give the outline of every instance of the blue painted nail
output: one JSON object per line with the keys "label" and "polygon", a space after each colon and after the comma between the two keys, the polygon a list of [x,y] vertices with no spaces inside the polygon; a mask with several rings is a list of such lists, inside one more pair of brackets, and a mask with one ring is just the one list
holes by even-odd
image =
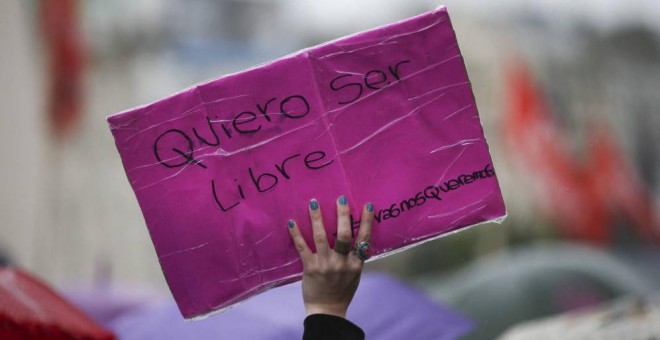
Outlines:
{"label": "blue painted nail", "polygon": [[289,228],[293,228],[295,225],[294,221],[293,220],[289,220],[288,222],[288,226]]}
{"label": "blue painted nail", "polygon": [[370,201],[368,204],[367,202],[366,208],[368,212],[373,212],[373,205]]}
{"label": "blue painted nail", "polygon": [[319,207],[318,203],[315,199],[311,199],[313,200],[310,200],[309,205],[312,211],[313,210],[317,210]]}
{"label": "blue painted nail", "polygon": [[341,195],[338,200],[339,204],[342,205],[346,205],[347,203],[347,201],[344,195]]}

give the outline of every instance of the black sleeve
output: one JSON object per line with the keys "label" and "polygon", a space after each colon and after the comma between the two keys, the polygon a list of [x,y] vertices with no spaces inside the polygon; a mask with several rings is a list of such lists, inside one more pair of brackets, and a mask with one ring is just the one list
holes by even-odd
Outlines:
{"label": "black sleeve", "polygon": [[361,340],[365,339],[365,334],[362,329],[345,319],[337,316],[322,314],[313,314],[304,319],[304,329],[303,340]]}

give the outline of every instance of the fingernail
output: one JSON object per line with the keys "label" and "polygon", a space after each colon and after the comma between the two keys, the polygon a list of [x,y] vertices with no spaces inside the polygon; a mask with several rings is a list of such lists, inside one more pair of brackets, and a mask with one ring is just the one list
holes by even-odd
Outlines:
{"label": "fingernail", "polygon": [[339,204],[342,205],[346,205],[347,203],[347,201],[344,195],[341,195],[338,200]]}
{"label": "fingernail", "polygon": [[309,205],[312,211],[313,210],[317,210],[319,206],[318,207],[318,203],[315,199],[311,199],[313,200],[310,200]]}
{"label": "fingernail", "polygon": [[373,212],[373,205],[370,201],[368,204],[367,202],[366,208],[368,212]]}
{"label": "fingernail", "polygon": [[293,220],[289,220],[288,222],[288,226],[289,228],[293,228],[295,225],[294,221]]}

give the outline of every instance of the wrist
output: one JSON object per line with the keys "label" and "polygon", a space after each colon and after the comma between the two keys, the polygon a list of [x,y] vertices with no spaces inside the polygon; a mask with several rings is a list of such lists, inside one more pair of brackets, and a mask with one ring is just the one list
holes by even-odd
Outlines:
{"label": "wrist", "polygon": [[337,316],[342,318],[346,318],[347,306],[339,305],[315,304],[305,304],[306,315],[309,316],[315,314],[324,314]]}

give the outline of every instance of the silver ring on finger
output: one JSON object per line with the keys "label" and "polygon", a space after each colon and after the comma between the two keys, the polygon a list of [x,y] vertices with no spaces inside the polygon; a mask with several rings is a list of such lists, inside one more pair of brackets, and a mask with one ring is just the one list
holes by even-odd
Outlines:
{"label": "silver ring on finger", "polygon": [[362,241],[360,242],[355,244],[355,248],[353,252],[361,261],[365,261],[371,257],[372,251],[370,244],[366,241]]}

